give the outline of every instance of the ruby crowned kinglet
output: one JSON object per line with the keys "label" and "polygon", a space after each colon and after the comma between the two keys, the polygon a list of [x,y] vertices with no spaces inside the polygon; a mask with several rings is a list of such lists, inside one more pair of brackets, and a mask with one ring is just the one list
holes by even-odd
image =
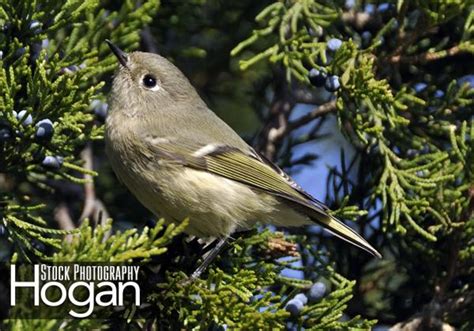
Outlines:
{"label": "ruby crowned kinglet", "polygon": [[112,166],[118,177],[147,209],[171,222],[179,222],[189,216],[190,222],[185,232],[201,237],[227,237],[234,232],[250,228],[258,222],[286,227],[319,224],[335,235],[376,256],[381,256],[369,243],[353,230],[328,214],[328,208],[306,192],[278,167],[260,155],[252,148],[233,130],[210,110],[181,71],[166,59],[156,54],[140,52],[127,54],[111,43],[107,41],[120,63],[120,67],[114,78],[109,101],[110,109],[106,122],[106,150]]}

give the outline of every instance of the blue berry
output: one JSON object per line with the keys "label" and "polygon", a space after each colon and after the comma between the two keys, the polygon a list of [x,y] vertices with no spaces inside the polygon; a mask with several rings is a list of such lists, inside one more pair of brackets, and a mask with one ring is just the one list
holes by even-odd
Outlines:
{"label": "blue berry", "polygon": [[286,325],[286,330],[289,331],[298,331],[298,325],[292,321],[288,321]]}
{"label": "blue berry", "polygon": [[43,159],[42,164],[45,168],[54,169],[58,169],[62,166],[63,162],[63,158],[59,156],[47,156]]}
{"label": "blue berry", "polygon": [[33,60],[37,60],[38,59],[42,48],[41,47],[41,43],[40,43],[36,42],[38,43],[33,43],[30,48]]}
{"label": "blue berry", "polygon": [[3,51],[0,51],[0,60],[3,59]]}
{"label": "blue berry", "polygon": [[418,83],[417,82],[414,86],[415,91],[418,93],[419,93],[426,89],[428,85],[426,83],[422,82]]}
{"label": "blue berry", "polygon": [[15,59],[19,59],[20,58],[25,54],[26,50],[24,47],[20,47],[22,48],[19,48],[15,51],[14,56]]}
{"label": "blue berry", "polygon": [[308,77],[310,81],[313,86],[320,87],[324,86],[327,76],[326,72],[322,70],[319,70],[315,68],[314,68],[312,69],[311,69],[308,75]]}
{"label": "blue berry", "polygon": [[101,101],[102,100],[95,99],[91,102],[90,106],[94,111],[94,113],[98,118],[99,119],[103,121],[107,117],[108,111],[108,104]]}
{"label": "blue berry", "polygon": [[296,300],[302,301],[303,305],[307,304],[308,300],[307,296],[305,294],[301,293],[297,294],[294,298]]}
{"label": "blue berry", "polygon": [[364,12],[368,13],[369,14],[373,14],[375,11],[375,5],[373,4],[366,4],[364,8]]}
{"label": "blue berry", "polygon": [[400,24],[398,20],[394,20],[391,27],[393,31],[394,30],[395,30],[399,28]]}
{"label": "blue berry", "polygon": [[12,132],[10,127],[6,125],[0,125],[0,142],[5,142],[12,138]]}
{"label": "blue berry", "polygon": [[[48,39],[44,39],[39,42],[36,42],[32,44],[30,48],[33,60],[37,60],[38,59],[40,54],[43,49],[47,49],[49,45],[49,41]],[[47,59],[47,54],[46,57]]]}
{"label": "blue berry", "polygon": [[228,329],[228,328],[227,324],[213,324],[211,329],[209,330],[214,331],[224,331]]}
{"label": "blue berry", "polygon": [[11,27],[11,23],[7,22],[6,23],[5,22],[1,28],[0,29],[3,33],[4,32],[8,31]]}
{"label": "blue berry", "polygon": [[336,38],[331,38],[327,43],[327,47],[329,50],[334,52],[338,50],[342,45],[342,41],[341,40]]}
{"label": "blue berry", "polygon": [[64,74],[73,75],[76,71],[80,70],[80,67],[76,65],[70,65],[70,66],[62,68],[61,69],[59,72],[60,74]]}
{"label": "blue berry", "polygon": [[323,28],[321,26],[317,26],[314,30],[312,27],[308,28],[308,33],[311,37],[316,38],[318,38],[322,36],[323,34]]}
{"label": "blue berry", "polygon": [[60,75],[67,74],[72,74],[72,72],[67,68],[69,67],[64,67],[60,69],[59,72]]}
{"label": "blue berry", "polygon": [[329,92],[333,92],[337,91],[340,87],[340,83],[339,78],[338,76],[332,75],[327,78],[324,87],[325,85],[325,89]]}
{"label": "blue berry", "polygon": [[36,250],[43,251],[46,249],[45,243],[44,245],[43,243],[36,240],[33,240],[31,243],[34,249],[35,248]]}
{"label": "blue berry", "polygon": [[48,119],[43,119],[36,124],[36,130],[35,137],[38,139],[45,140],[49,140],[53,137],[54,129],[52,121]]}
{"label": "blue berry", "polygon": [[370,41],[371,38],[372,40],[372,33],[369,31],[365,31],[361,34],[361,38],[364,40]]}
{"label": "blue berry", "polygon": [[380,36],[377,40],[380,45],[384,44],[385,42],[385,38],[384,36]]}
{"label": "blue berry", "polygon": [[436,98],[440,98],[444,97],[445,94],[444,91],[438,89],[438,90],[435,91],[434,96]]}
{"label": "blue berry", "polygon": [[325,295],[326,291],[326,286],[324,283],[320,282],[317,282],[313,284],[309,291],[307,296],[310,302],[314,302],[319,300]]}
{"label": "blue berry", "polygon": [[298,316],[302,310],[304,306],[304,305],[300,300],[292,299],[286,304],[285,309],[293,316]]}
{"label": "blue berry", "polygon": [[369,31],[364,31],[361,35],[362,43],[365,47],[369,46],[372,39],[372,33]]}
{"label": "blue berry", "polygon": [[377,10],[381,13],[385,12],[391,9],[392,8],[392,4],[388,3],[382,3],[378,5]]}
{"label": "blue berry", "polygon": [[40,32],[41,30],[41,23],[39,21],[35,20],[34,20],[29,23],[29,28],[36,34]]}
{"label": "blue berry", "polygon": [[474,88],[474,75],[470,74],[472,75],[466,75],[462,77],[457,80],[458,84],[461,86],[467,83],[470,85],[470,88]]}
{"label": "blue berry", "polygon": [[28,111],[24,110],[21,110],[17,115],[14,111],[14,115],[15,114],[17,119],[22,123],[20,124],[27,126],[27,125],[31,125],[33,123],[33,119],[31,115],[26,112]]}
{"label": "blue berry", "polygon": [[348,9],[352,9],[354,6],[355,8],[356,2],[355,0],[346,0],[345,3],[345,8]]}

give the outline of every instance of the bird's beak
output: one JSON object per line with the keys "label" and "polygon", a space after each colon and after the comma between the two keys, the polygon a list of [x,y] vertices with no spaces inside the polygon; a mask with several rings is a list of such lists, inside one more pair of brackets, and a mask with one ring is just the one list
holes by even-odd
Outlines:
{"label": "bird's beak", "polygon": [[122,66],[127,67],[128,59],[128,54],[123,51],[111,42],[110,40],[106,39],[106,42],[111,49],[114,54],[115,55]]}

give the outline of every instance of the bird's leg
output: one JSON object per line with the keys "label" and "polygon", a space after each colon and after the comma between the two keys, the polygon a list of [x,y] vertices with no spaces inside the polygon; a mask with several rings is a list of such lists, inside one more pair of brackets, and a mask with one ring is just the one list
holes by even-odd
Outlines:
{"label": "bird's leg", "polygon": [[222,250],[225,245],[227,241],[227,238],[222,238],[220,239],[216,239],[217,243],[216,244],[209,252],[204,258],[202,262],[191,275],[187,280],[186,283],[190,283],[192,282],[201,276],[201,275],[207,268],[210,264],[217,256]]}

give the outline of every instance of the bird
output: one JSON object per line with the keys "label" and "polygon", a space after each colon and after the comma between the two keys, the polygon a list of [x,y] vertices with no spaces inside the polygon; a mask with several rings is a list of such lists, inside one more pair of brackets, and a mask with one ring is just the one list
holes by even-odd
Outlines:
{"label": "bird", "polygon": [[108,100],[109,110],[105,126],[105,136],[106,152],[115,173],[141,203],[154,214],[165,219],[169,223],[177,223],[188,217],[189,223],[184,232],[203,238],[219,238],[219,250],[227,238],[236,232],[248,230],[258,223],[271,224],[281,227],[291,227],[318,224],[334,235],[377,257],[381,257],[380,253],[355,231],[332,215],[328,207],[309,194],[278,166],[257,152],[209,108],[183,73],[166,58],[154,53],[136,51],[127,54],[107,39],[109,47],[118,60],[119,67],[114,76]]}

